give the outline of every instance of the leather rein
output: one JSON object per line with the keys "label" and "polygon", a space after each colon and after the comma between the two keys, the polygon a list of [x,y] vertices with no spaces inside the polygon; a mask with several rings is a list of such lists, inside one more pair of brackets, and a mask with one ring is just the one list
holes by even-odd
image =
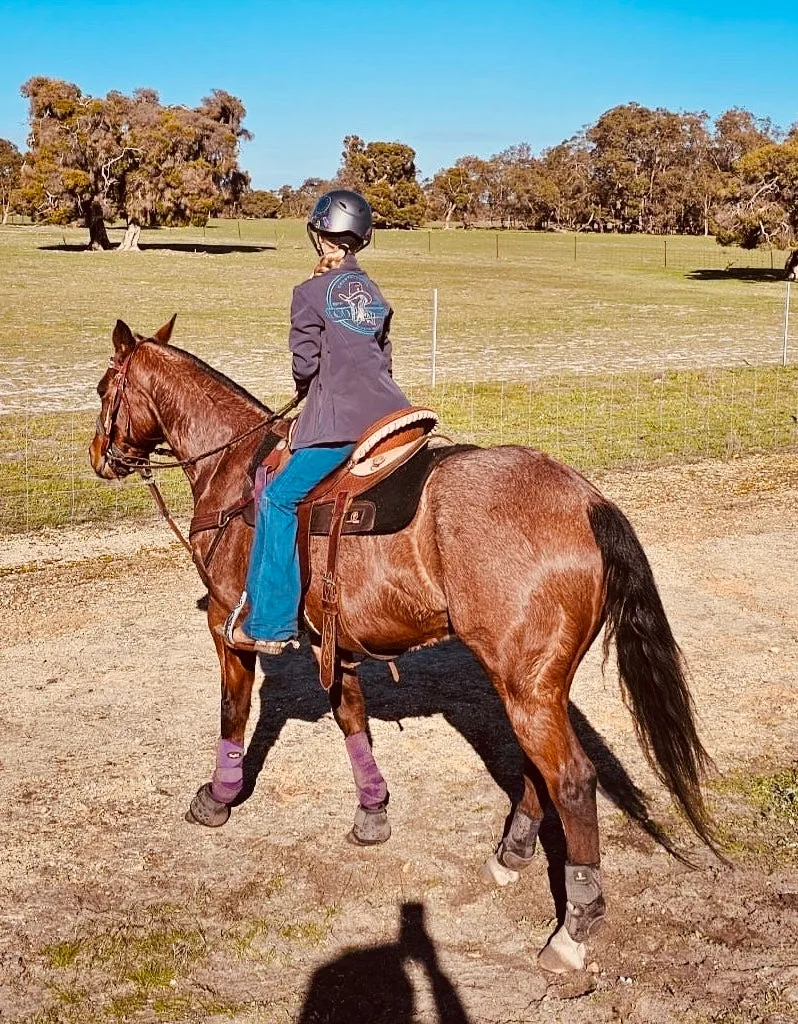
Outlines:
{"label": "leather rein", "polygon": [[[127,403],[126,390],[130,362],[136,349],[132,350],[117,369],[113,381],[115,391],[105,417],[97,416],[96,431],[101,440],[100,456],[113,467],[118,466],[139,474],[149,489],[158,510],[187,551],[193,556],[192,547],[171,515],[160,490],[152,475],[155,470],[187,467],[228,449],[247,437],[281,419],[301,401],[301,396],[296,394],[281,408],[229,440],[211,449],[185,459],[171,458],[171,461],[151,463],[150,454],[171,457],[175,455],[170,448],[155,447],[149,455],[128,454],[110,440],[123,400]],[[110,364],[112,368],[116,365],[112,359]]]}

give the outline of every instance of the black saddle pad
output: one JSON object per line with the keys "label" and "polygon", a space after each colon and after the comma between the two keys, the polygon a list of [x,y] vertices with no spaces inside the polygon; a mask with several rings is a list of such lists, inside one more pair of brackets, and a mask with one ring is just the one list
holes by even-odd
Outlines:
{"label": "black saddle pad", "polygon": [[[415,516],[424,485],[433,469],[453,454],[474,449],[479,446],[464,444],[425,447],[389,476],[358,496],[349,507],[342,528],[343,534],[388,534],[397,532],[407,527]],[[314,503],[311,515],[310,534],[328,535],[335,502]]]}

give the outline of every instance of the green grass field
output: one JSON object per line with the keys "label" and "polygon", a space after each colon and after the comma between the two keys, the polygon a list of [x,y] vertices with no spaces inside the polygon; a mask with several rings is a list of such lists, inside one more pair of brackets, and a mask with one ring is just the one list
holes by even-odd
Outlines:
{"label": "green grass field", "polygon": [[[528,442],[586,470],[679,458],[713,457],[796,444],[798,376],[792,366],[780,368],[785,287],[779,276],[782,254],[722,250],[712,239],[559,235],[516,232],[422,230],[380,233],[362,259],[394,306],[395,374],[414,400],[436,406],[451,436],[483,443]],[[147,334],[178,312],[174,342],[198,354],[275,407],[291,392],[290,365],[286,344],[291,288],[311,271],[314,259],[301,222],[214,222],[204,229],[167,229],[143,233],[141,254],[82,253],[85,231],[39,227],[0,228],[0,532],[147,511],[150,497],[140,486],[113,487],[93,479],[85,458],[97,405],[94,389],[110,354],[110,333],[117,316]],[[437,387],[430,391],[432,288],[439,297]],[[179,474],[170,474],[166,489],[179,507],[187,501]],[[798,347],[798,310],[793,335]]]}

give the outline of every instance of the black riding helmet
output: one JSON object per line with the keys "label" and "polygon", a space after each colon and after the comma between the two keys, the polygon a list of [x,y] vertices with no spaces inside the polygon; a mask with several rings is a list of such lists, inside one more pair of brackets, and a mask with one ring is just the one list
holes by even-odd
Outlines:
{"label": "black riding helmet", "polygon": [[318,254],[322,255],[320,236],[331,239],[348,252],[356,253],[366,247],[371,240],[372,228],[372,213],[369,205],[362,195],[349,190],[337,189],[326,193],[319,197],[308,218],[307,229],[311,241]]}

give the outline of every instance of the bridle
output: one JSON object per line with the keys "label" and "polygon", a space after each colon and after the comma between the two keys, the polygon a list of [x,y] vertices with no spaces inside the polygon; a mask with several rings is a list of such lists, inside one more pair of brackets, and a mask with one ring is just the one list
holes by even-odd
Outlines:
{"label": "bridle", "polygon": [[[128,454],[111,440],[116,424],[116,420],[123,402],[127,405],[129,423],[131,418],[126,391],[131,360],[139,346],[137,345],[117,368],[111,383],[114,392],[105,414],[96,418],[96,433],[100,440],[100,457],[103,465],[117,466],[131,472],[137,472],[150,490],[156,506],[185,548],[193,554],[191,546],[171,516],[160,491],[152,475],[155,470],[187,467],[230,448],[242,440],[282,418],[300,402],[301,396],[297,393],[282,407],[231,439],[211,449],[185,459],[175,459],[170,448],[154,447],[149,454]],[[170,461],[151,462],[150,454],[170,457]],[[112,369],[116,366],[113,357],[109,365]]]}

